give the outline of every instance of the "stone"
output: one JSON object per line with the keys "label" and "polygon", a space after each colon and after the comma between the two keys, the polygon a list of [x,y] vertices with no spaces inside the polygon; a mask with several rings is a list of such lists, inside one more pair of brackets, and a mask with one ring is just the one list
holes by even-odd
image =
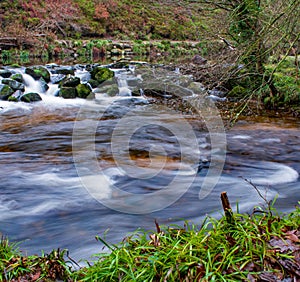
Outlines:
{"label": "stone", "polygon": [[65,99],[72,99],[77,97],[77,93],[76,88],[72,87],[61,87],[60,89],[59,96]]}
{"label": "stone", "polygon": [[105,82],[105,81],[110,79],[114,77],[114,72],[111,70],[110,69],[98,66],[99,67],[95,67],[91,72],[91,78],[97,80],[99,84]]}
{"label": "stone", "polygon": [[92,93],[92,91],[91,87],[87,84],[82,84],[82,83],[76,86],[77,97],[85,99]]}
{"label": "stone", "polygon": [[24,94],[20,97],[20,101],[28,103],[37,102],[42,100],[41,96],[37,93],[36,93],[33,92]]}
{"label": "stone", "polygon": [[3,78],[2,83],[7,85],[11,87],[14,91],[19,90],[23,91],[24,93],[25,89],[25,85],[24,84],[12,79],[4,79]]}
{"label": "stone", "polygon": [[4,78],[9,78],[12,74],[12,72],[8,70],[4,69],[0,69],[0,76]]}
{"label": "stone", "polygon": [[41,89],[44,94],[49,88],[49,87],[46,81],[42,78],[39,79],[39,80],[41,84]]}
{"label": "stone", "polygon": [[60,86],[63,87],[75,87],[80,84],[80,78],[78,77],[72,76],[68,76],[70,77],[66,77],[64,80],[60,82]]}
{"label": "stone", "polygon": [[67,74],[73,75],[75,74],[74,67],[70,66],[71,67],[66,66],[64,67],[60,67],[54,70],[55,75],[56,74],[58,74],[69,75]]}
{"label": "stone", "polygon": [[18,73],[14,74],[10,77],[10,78],[20,83],[23,83],[24,82],[22,74]]}
{"label": "stone", "polygon": [[62,74],[55,74],[51,76],[51,81],[53,84],[57,84],[63,81],[66,77],[66,75]]}
{"label": "stone", "polygon": [[11,96],[14,92],[14,90],[9,86],[5,84],[0,84],[0,100],[8,100],[9,96]]}
{"label": "stone", "polygon": [[88,82],[92,88],[95,88],[99,85],[98,81],[94,79],[90,79]]}
{"label": "stone", "polygon": [[50,82],[50,73],[45,67],[41,66],[31,66],[33,67],[28,67],[25,69],[25,73],[31,76],[35,79],[38,80],[42,77],[47,83]]}

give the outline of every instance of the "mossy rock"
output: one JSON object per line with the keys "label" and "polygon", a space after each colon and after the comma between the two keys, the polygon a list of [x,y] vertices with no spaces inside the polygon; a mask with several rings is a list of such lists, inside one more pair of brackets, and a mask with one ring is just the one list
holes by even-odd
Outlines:
{"label": "mossy rock", "polygon": [[76,86],[77,96],[80,98],[86,99],[92,92],[92,91],[89,85],[87,84],[80,84]]}
{"label": "mossy rock", "polygon": [[19,102],[18,98],[12,95],[8,97],[8,101],[11,102]]}
{"label": "mossy rock", "polygon": [[28,103],[37,102],[42,100],[41,96],[37,93],[31,92],[32,93],[27,93],[23,95],[20,97],[20,101]]}
{"label": "mossy rock", "polygon": [[78,77],[72,76],[68,76],[70,77],[67,77],[58,84],[62,87],[75,87],[79,85],[80,83],[80,78]]}
{"label": "mossy rock", "polygon": [[25,90],[25,86],[24,84],[12,79],[4,79],[3,78],[2,83],[7,85],[11,87],[14,91],[19,90],[24,92]]}
{"label": "mossy rock", "polygon": [[77,97],[77,92],[75,87],[61,87],[59,94],[59,96],[65,99],[72,99]]}
{"label": "mossy rock", "polygon": [[91,78],[97,81],[98,81],[99,84],[105,82],[105,81],[110,79],[114,77],[114,72],[111,70],[107,68],[101,67],[97,66],[99,67],[95,67],[91,72]]}
{"label": "mossy rock", "polygon": [[25,69],[25,73],[33,77],[34,79],[39,80],[41,78],[43,78],[47,83],[50,82],[50,73],[45,67],[41,66],[35,66],[31,67],[28,67]]}
{"label": "mossy rock", "polygon": [[8,85],[4,84],[0,84],[0,100],[8,100],[9,96],[13,94],[14,92],[14,90]]}
{"label": "mossy rock", "polygon": [[13,74],[10,78],[20,83],[23,83],[24,82],[22,74],[18,73],[17,74]]}

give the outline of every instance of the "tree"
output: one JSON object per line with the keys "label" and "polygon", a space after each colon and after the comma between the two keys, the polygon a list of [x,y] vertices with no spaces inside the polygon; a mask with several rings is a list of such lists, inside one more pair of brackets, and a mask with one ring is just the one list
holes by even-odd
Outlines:
{"label": "tree", "polygon": [[[249,97],[258,96],[267,106],[276,107],[282,103],[290,100],[291,95],[285,93],[278,80],[274,75],[286,57],[290,54],[295,55],[295,63],[298,63],[297,55],[299,50],[299,38],[300,30],[299,23],[300,1],[296,0],[234,0],[230,1],[222,0],[203,0],[201,3],[206,5],[207,9],[221,10],[225,13],[227,21],[227,28],[222,35],[216,33],[216,37],[222,38],[228,45],[235,48],[236,60],[238,67],[234,67],[231,71],[229,76],[224,77],[231,88],[236,85],[243,86],[247,91]],[[271,57],[273,62],[277,63],[271,69],[266,66],[271,62]],[[300,102],[300,93],[296,91],[295,99]],[[218,25],[224,25],[224,21]],[[298,76],[298,69],[295,70]],[[295,85],[299,82],[294,81]],[[196,2],[191,0],[190,3]]]}

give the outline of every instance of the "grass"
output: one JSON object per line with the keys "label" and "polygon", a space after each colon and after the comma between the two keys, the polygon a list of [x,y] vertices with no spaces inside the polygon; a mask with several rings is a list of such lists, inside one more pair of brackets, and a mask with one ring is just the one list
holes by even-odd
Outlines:
{"label": "grass", "polygon": [[[107,252],[95,255],[95,261],[87,266],[71,272],[67,262],[62,260],[63,253],[54,255],[54,260],[60,268],[60,278],[69,281],[205,281],[280,281],[286,278],[299,278],[300,263],[299,259],[300,251],[300,206],[296,207],[294,211],[287,215],[279,214],[270,205],[267,209],[255,208],[252,214],[246,214],[232,213],[232,218],[228,221],[228,215],[218,220],[208,216],[201,226],[192,225],[186,222],[183,226],[172,225],[168,226],[160,226],[156,223],[156,232],[148,232],[139,230],[129,235],[119,244],[110,244],[97,235],[96,239],[106,246]],[[14,279],[30,272],[39,263],[38,267],[45,277],[52,278],[46,275],[47,268],[45,265],[50,256],[27,258],[27,262],[21,266],[22,258],[14,245],[10,245],[6,239],[2,239],[1,252],[0,274],[0,279],[5,280],[7,275]],[[17,267],[11,266],[13,258],[18,261]],[[267,278],[274,280],[261,280]]]}

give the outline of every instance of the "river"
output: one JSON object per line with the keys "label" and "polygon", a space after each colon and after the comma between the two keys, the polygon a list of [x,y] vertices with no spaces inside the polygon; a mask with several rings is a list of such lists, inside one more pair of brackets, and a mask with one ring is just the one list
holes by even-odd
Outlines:
{"label": "river", "polygon": [[[280,212],[291,211],[300,199],[300,183],[299,179],[300,165],[300,120],[290,118],[247,118],[239,120],[233,128],[218,132],[222,137],[222,144],[213,144],[216,133],[211,134],[193,114],[181,114],[151,102],[146,97],[132,97],[129,90],[125,95],[113,97],[98,94],[94,100],[72,99],[65,100],[54,95],[58,87],[52,84],[46,93],[41,93],[43,101],[31,104],[0,101],[0,232],[14,241],[21,241],[20,247],[26,254],[40,254],[41,250],[48,252],[54,248],[69,249],[72,259],[89,259],[92,254],[103,251],[100,243],[95,240],[96,234],[113,244],[138,228],[155,229],[154,219],[160,224],[183,224],[184,219],[200,225],[205,215],[221,216],[220,192],[226,191],[234,208],[238,207],[241,212],[251,212],[254,207],[265,203],[257,192],[246,180],[254,184],[269,201],[277,197],[276,206]],[[25,75],[27,92],[39,90],[34,80]],[[120,93],[126,92],[126,86],[123,76],[119,83]],[[207,180],[208,190],[202,187]]]}

